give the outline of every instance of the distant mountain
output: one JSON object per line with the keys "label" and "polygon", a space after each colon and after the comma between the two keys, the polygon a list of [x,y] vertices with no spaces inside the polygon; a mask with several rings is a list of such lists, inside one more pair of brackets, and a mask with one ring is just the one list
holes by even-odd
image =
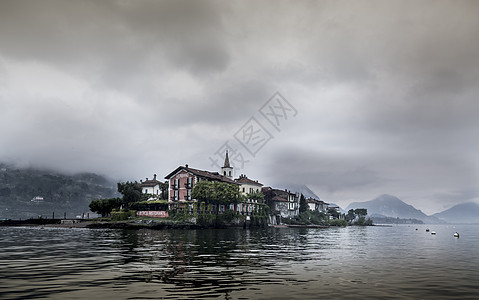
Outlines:
{"label": "distant mountain", "polygon": [[368,211],[368,215],[380,215],[386,217],[398,218],[403,219],[415,219],[423,221],[425,223],[442,223],[442,221],[435,217],[428,216],[421,211],[415,208],[411,205],[407,204],[398,198],[394,196],[385,194],[378,197],[372,200],[363,202],[354,202],[349,205],[345,210],[360,208],[366,208]]}
{"label": "distant mountain", "polygon": [[91,173],[84,173],[73,175],[67,175],[48,170],[31,169],[20,169],[4,164],[0,163],[0,219],[6,218],[17,219],[36,218],[40,216],[51,218],[55,213],[55,217],[63,217],[66,212],[67,217],[73,217],[89,211],[89,203],[93,200],[99,198],[107,198],[119,196],[116,190],[116,184],[99,175]]}
{"label": "distant mountain", "polygon": [[309,197],[321,200],[314,192],[305,185],[293,184],[279,184],[277,188],[280,189],[286,189],[291,191],[291,192],[303,194],[305,196],[303,197],[309,198]]}
{"label": "distant mountain", "polygon": [[470,202],[471,203],[464,203],[456,205],[449,209],[445,211],[431,215],[433,216],[450,223],[479,223],[479,204]]}

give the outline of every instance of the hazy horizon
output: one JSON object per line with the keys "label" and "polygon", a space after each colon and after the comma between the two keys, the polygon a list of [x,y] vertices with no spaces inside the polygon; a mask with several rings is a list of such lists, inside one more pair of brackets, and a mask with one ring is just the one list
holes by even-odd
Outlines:
{"label": "hazy horizon", "polygon": [[162,178],[181,164],[214,172],[228,144],[237,176],[242,173],[268,186],[286,182],[306,185],[322,199],[346,207],[350,202],[370,200],[382,194],[391,194],[430,215],[464,202],[479,202],[478,172],[479,80],[479,1],[463,1],[251,1],[8,1],[0,3],[0,161],[22,167],[47,168],[69,173],[94,172],[116,180],[139,180],[156,174]]}

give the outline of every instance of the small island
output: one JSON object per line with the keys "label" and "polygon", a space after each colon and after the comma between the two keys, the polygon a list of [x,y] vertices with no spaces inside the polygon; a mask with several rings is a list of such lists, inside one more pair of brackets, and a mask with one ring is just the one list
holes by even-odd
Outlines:
{"label": "small island", "polygon": [[256,180],[250,179],[244,174],[233,180],[233,169],[229,161],[228,152],[226,152],[224,164],[220,172],[213,172],[192,168],[187,165],[178,167],[166,176],[166,182],[160,182],[155,174],[151,180],[118,183],[118,191],[123,197],[93,200],[90,204],[90,210],[102,216],[87,226],[93,227],[138,228],[204,228],[247,227],[321,227],[356,225],[361,226],[372,225],[372,220],[366,219],[367,209],[351,209],[347,214],[341,213],[339,207],[331,206],[323,201],[312,197],[306,198],[303,194],[285,189],[266,187]]}

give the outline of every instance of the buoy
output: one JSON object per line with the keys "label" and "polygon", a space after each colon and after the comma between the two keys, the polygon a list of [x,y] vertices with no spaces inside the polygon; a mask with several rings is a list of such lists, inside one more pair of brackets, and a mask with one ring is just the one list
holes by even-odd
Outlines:
{"label": "buoy", "polygon": [[429,229],[427,227],[426,232],[429,232]]}
{"label": "buoy", "polygon": [[436,232],[435,231],[431,231],[431,232],[432,235],[436,235]]}
{"label": "buoy", "polygon": [[415,230],[417,231],[419,229],[416,228]]}
{"label": "buoy", "polygon": [[458,232],[455,232],[454,235],[454,237],[459,238],[459,236],[460,236]]}

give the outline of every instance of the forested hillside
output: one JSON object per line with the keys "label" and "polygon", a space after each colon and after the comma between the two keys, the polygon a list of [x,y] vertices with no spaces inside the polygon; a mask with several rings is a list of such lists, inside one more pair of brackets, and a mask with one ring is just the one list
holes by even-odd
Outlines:
{"label": "forested hillside", "polygon": [[[0,219],[8,218],[13,219],[37,218],[41,216],[45,218],[51,218],[54,214],[56,218],[63,217],[65,213],[71,218],[89,211],[88,206],[92,199],[113,197],[118,195],[116,188],[116,183],[111,182],[101,176],[90,173],[85,173],[74,175],[66,175],[51,171],[32,169],[19,169],[0,163]],[[36,201],[31,200],[38,196]]]}

